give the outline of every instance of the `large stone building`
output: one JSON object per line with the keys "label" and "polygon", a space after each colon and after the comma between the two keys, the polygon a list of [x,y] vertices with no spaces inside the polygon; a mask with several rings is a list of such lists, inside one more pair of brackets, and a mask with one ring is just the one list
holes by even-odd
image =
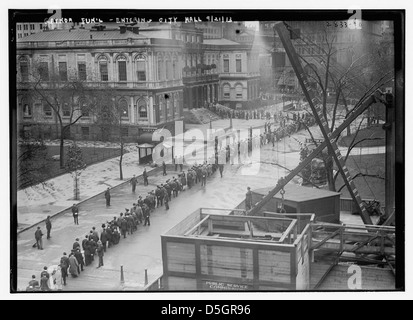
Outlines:
{"label": "large stone building", "polygon": [[[327,54],[322,50],[327,48],[327,41],[332,50],[330,64],[336,68],[344,68],[349,65],[352,56],[355,51],[367,51],[368,44],[382,39],[382,35],[383,21],[366,21],[362,20],[362,27],[358,26],[352,28],[347,25],[347,21],[285,21],[289,28],[292,41],[296,50],[297,54],[304,58],[315,70],[323,70]],[[263,40],[263,48],[266,48],[261,54],[261,69],[265,69],[271,63],[272,67],[272,73],[271,78],[268,72],[263,74],[269,81],[272,77],[272,89],[283,91],[291,91],[299,89],[298,81],[296,79],[290,62],[285,53],[283,46],[277,33],[274,28],[276,21],[263,21],[259,23],[260,35]],[[270,53],[272,62],[267,61]]]}
{"label": "large stone building", "polygon": [[[66,104],[58,111],[60,116],[42,99],[37,95],[33,95],[30,89],[37,79],[33,78],[33,72],[42,67],[41,87],[48,93],[56,86],[56,81],[69,83],[73,78],[80,82],[90,92],[112,92],[114,101],[122,112],[121,129],[113,131],[109,139],[114,139],[121,131],[126,140],[134,141],[144,133],[152,132],[159,128],[169,129],[173,135],[175,120],[183,120],[183,109],[199,108],[214,102],[219,102],[232,108],[249,107],[259,96],[259,67],[258,58],[259,48],[253,45],[254,36],[244,28],[237,42],[222,38],[204,39],[203,29],[196,27],[194,23],[178,23],[174,24],[146,23],[139,27],[121,25],[96,26],[90,29],[74,25],[69,29],[52,30],[48,29],[17,39],[17,117],[20,134],[57,138],[62,134],[58,131],[60,117],[64,125],[70,122],[70,113]],[[75,111],[74,116],[83,115],[64,135],[68,138],[95,140],[106,139],[107,134],[98,123],[98,117],[95,113]],[[78,105],[85,103],[80,97],[76,97]],[[229,29],[233,31],[237,28],[238,24],[234,23]]]}
{"label": "large stone building", "polygon": [[[74,78],[82,82],[87,89],[96,91],[111,89],[114,93],[114,98],[122,112],[122,135],[133,141],[144,132],[153,131],[157,128],[166,128],[174,133],[174,121],[183,119],[182,105],[183,97],[182,68],[183,64],[181,42],[177,40],[152,38],[139,34],[139,29],[124,26],[117,29],[69,30],[45,31],[22,38],[17,43],[17,118],[20,131],[28,133],[40,127],[39,133],[48,138],[55,138],[59,133],[56,129],[57,118],[50,106],[38,98],[34,99],[29,90],[31,82],[35,81],[32,75],[33,68],[42,66],[42,88],[47,91],[51,89],[54,77],[58,77],[60,81],[67,82]],[[72,126],[66,136],[81,139],[99,139],[102,133],[96,122],[96,115],[85,113],[75,125]],[[70,110],[65,110],[62,105],[61,115],[64,123],[69,121]],[[79,104],[83,103],[81,97],[76,97]]]}

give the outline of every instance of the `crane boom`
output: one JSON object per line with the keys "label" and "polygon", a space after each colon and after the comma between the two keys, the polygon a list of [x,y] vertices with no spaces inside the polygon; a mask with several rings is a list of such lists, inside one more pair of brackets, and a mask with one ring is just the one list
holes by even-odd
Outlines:
{"label": "crane boom", "polygon": [[315,119],[327,144],[330,154],[333,158],[348,190],[364,223],[371,225],[372,221],[363,203],[359,193],[352,179],[339,150],[337,145],[333,139],[331,139],[331,132],[323,115],[322,104],[320,100],[316,95],[313,88],[309,85],[309,81],[299,60],[299,58],[290,39],[290,34],[283,22],[279,22],[275,26],[285,50],[288,56],[299,82],[305,96],[313,113]]}
{"label": "crane boom", "polygon": [[[271,199],[291,180],[299,173],[326,147],[328,142],[325,140],[314,149],[301,163],[286,176],[278,181],[277,185],[259,202],[249,211],[249,215],[254,215]],[[378,102],[382,102],[382,95],[380,92],[376,92],[368,98],[357,108],[352,110],[348,115],[346,119],[332,132],[330,136],[330,140],[336,139],[340,134],[343,131],[359,116],[372,104]]]}

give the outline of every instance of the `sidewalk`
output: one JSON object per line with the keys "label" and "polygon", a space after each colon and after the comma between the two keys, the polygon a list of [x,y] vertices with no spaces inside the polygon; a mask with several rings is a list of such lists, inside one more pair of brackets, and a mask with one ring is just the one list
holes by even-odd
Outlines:
{"label": "sidewalk", "polygon": [[[82,174],[80,178],[80,201],[73,200],[73,179],[70,174],[65,174],[52,179],[48,181],[53,185],[53,188],[44,188],[41,186],[34,186],[17,192],[17,209],[18,231],[38,223],[43,220],[49,215],[53,215],[70,207],[75,203],[82,201],[105,191],[108,187],[112,188],[127,182],[134,174],[137,176],[141,175],[145,167],[144,165],[139,165],[137,149],[135,144],[129,144],[125,147],[130,151],[123,156],[123,162],[122,167],[124,180],[119,180],[119,157],[107,160],[87,167]],[[277,151],[281,153],[289,153],[293,154],[300,151],[299,140],[302,144],[308,136],[307,130],[301,130],[277,145]],[[237,129],[246,129],[250,127],[262,127],[267,120],[253,120],[233,119],[233,127]],[[385,147],[373,147],[369,148],[353,148],[351,155],[359,155],[385,153]],[[201,143],[193,143],[194,150],[198,150],[196,159],[201,163],[203,157],[203,153],[198,151],[204,150],[205,146]],[[213,129],[229,127],[229,119],[214,121],[212,124]],[[191,130],[198,129],[204,132],[210,127],[209,123],[189,130],[185,133],[186,137],[191,136]],[[318,128],[315,126],[311,128],[314,138],[322,138],[322,134]],[[114,147],[109,143],[99,143],[99,147]],[[94,142],[79,142],[79,145],[91,146]],[[347,148],[340,148],[340,150],[343,156],[347,153]],[[50,141],[51,146],[58,141]],[[183,135],[174,137],[179,140]],[[147,167],[148,172],[153,168]],[[183,144],[187,145],[188,141]],[[141,179],[138,183],[142,183]]]}

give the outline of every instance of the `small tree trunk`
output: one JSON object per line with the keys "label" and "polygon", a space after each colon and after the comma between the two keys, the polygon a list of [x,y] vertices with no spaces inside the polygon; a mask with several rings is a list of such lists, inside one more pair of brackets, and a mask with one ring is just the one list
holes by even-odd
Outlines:
{"label": "small tree trunk", "polygon": [[122,162],[123,158],[123,141],[121,141],[121,153],[119,163],[120,176],[120,180],[123,180]]}
{"label": "small tree trunk", "polygon": [[62,128],[60,136],[60,153],[59,151],[60,159],[60,168],[63,169],[64,167],[64,131]]}

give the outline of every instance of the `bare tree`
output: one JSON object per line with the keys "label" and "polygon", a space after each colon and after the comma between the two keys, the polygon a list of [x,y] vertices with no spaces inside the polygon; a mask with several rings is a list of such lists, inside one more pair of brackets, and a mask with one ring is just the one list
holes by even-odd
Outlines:
{"label": "bare tree", "polygon": [[52,66],[51,72],[42,65],[40,61],[31,66],[30,81],[24,83],[25,90],[29,96],[33,99],[42,101],[43,106],[48,106],[53,111],[52,116],[55,121],[60,141],[60,167],[64,169],[64,141],[72,126],[79,122],[83,117],[85,117],[94,109],[93,100],[94,93],[88,89],[85,80],[79,80],[73,71],[64,73],[57,74]]}
{"label": "bare tree", "polygon": [[44,181],[47,179],[49,172],[47,148],[42,139],[23,139],[18,142],[17,153],[17,186],[18,190],[33,186],[40,184],[44,187],[50,186]]}
{"label": "bare tree", "polygon": [[[357,101],[355,107],[361,104],[375,91],[382,88],[390,83],[394,77],[391,44],[366,40],[362,42],[338,47],[337,42],[338,33],[325,25],[312,32],[317,32],[321,41],[315,42],[302,35],[295,44],[304,44],[303,48],[309,52],[315,48],[320,53],[316,55],[299,55],[309,80],[313,82],[313,86],[318,89],[320,101],[322,102],[322,114],[330,130],[334,131],[338,124],[337,121],[339,112],[344,113],[345,119],[350,111],[348,103],[351,99]],[[335,183],[337,177],[334,173],[333,155],[328,151],[323,156],[329,189],[335,192],[336,188]],[[310,128],[306,127],[315,145],[319,145],[311,133]],[[345,55],[346,59],[341,59],[338,63],[338,56]],[[349,149],[355,147],[350,144]],[[356,143],[355,138],[352,144]],[[360,130],[360,126],[355,134]]]}
{"label": "bare tree", "polygon": [[105,87],[105,89],[101,90],[99,94],[94,96],[93,103],[96,120],[96,124],[100,130],[102,140],[111,140],[114,136],[119,144],[120,150],[119,168],[120,180],[123,180],[123,171],[122,166],[124,151],[124,138],[123,129],[125,128],[124,121],[127,111],[120,103],[115,91],[109,87]]}

